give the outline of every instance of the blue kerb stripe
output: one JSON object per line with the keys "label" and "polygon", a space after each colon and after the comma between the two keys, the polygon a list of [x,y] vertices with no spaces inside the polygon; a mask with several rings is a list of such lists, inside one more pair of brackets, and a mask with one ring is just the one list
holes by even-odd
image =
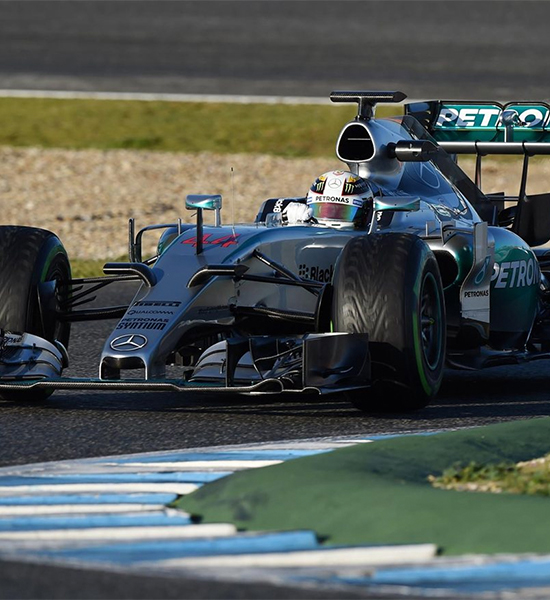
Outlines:
{"label": "blue kerb stripe", "polygon": [[183,540],[179,541],[173,540],[126,544],[122,543],[71,549],[39,552],[40,556],[57,557],[67,557],[107,563],[124,564],[147,561],[164,560],[175,558],[222,555],[317,550],[318,544],[315,533],[311,531],[296,531],[269,534],[241,535],[224,538],[196,539],[187,541]]}
{"label": "blue kerb stripe", "polygon": [[516,586],[535,586],[543,584],[550,584],[550,560],[507,562],[489,565],[449,567],[445,568],[390,569],[377,571],[368,581],[371,583],[382,584],[407,585],[427,587],[445,587],[458,590],[468,590],[473,591],[505,589]]}
{"label": "blue kerb stripe", "polygon": [[4,532],[27,531],[39,531],[61,529],[80,529],[96,527],[133,527],[187,525],[191,522],[189,517],[183,514],[170,514],[172,515],[139,513],[138,514],[124,515],[117,514],[109,515],[74,516],[62,517],[54,516],[20,517],[0,520],[0,531]]}
{"label": "blue kerb stripe", "polygon": [[289,575],[286,580],[290,582],[327,585],[351,586],[374,590],[379,585],[388,586],[393,585],[398,586],[417,587],[426,591],[432,589],[443,590],[454,593],[466,594],[487,592],[514,591],[518,588],[548,586],[550,582],[550,577],[534,578],[527,572],[522,576],[509,579],[503,574],[495,575],[494,579],[489,578],[480,580],[470,579],[448,581],[444,578],[440,581],[436,579],[418,582],[395,580],[381,581],[367,576],[363,577],[340,576],[336,575],[329,576],[317,575]]}
{"label": "blue kerb stripe", "polygon": [[163,483],[167,482],[176,483],[207,483],[231,474],[231,472],[194,472],[149,473],[114,473],[94,474],[78,473],[61,476],[56,475],[52,476],[46,475],[39,477],[12,476],[0,477],[0,487],[7,487],[27,485],[75,484],[90,483],[137,483],[141,482],[150,483]]}
{"label": "blue kerb stripe", "polygon": [[78,494],[59,494],[32,496],[22,496],[0,497],[0,506],[31,505],[59,505],[70,504],[74,505],[83,504],[166,504],[173,502],[178,496],[177,494],[157,493],[142,494],[137,493],[133,494],[90,494],[86,495]]}
{"label": "blue kerb stripe", "polygon": [[252,461],[257,460],[286,460],[314,455],[331,451],[328,449],[320,450],[272,450],[207,452],[203,453],[197,452],[183,452],[167,454],[156,456],[149,455],[144,457],[135,456],[128,458],[121,458],[99,459],[96,464],[101,464],[106,462],[119,464],[136,463],[186,462],[201,461],[242,460]]}

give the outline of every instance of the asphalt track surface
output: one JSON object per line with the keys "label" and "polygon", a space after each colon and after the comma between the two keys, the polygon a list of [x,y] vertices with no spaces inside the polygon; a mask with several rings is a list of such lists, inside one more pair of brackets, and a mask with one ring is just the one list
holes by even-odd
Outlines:
{"label": "asphalt track surface", "polygon": [[[307,2],[232,1],[170,2],[0,1],[0,88],[130,92],[326,96],[333,89],[402,89],[410,98],[550,99],[550,37],[547,33],[550,4],[546,2],[455,1]],[[480,373],[448,372],[438,399],[425,410],[408,414],[365,416],[341,401],[281,402],[266,400],[176,394],[75,392],[59,393],[43,404],[0,402],[0,465],[167,449],[325,436],[437,430],[550,415],[550,364],[542,362],[515,367],[501,367]],[[331,597],[263,586],[243,586],[87,572],[29,564],[0,562],[0,598],[266,598]],[[95,373],[101,341],[113,322],[75,325],[71,349],[74,359],[69,374]]]}
{"label": "asphalt track surface", "polygon": [[[534,1],[321,1],[215,0],[159,2],[126,0],[122,2],[79,1],[0,1],[0,88],[180,93],[269,94],[321,96],[336,88],[402,89],[412,97],[550,98],[550,37],[547,32],[550,3]],[[42,406],[1,404],[0,438],[3,442],[0,464],[8,464],[195,446],[323,436],[462,427],[549,414],[545,362],[478,373],[449,372],[437,401],[418,414],[366,417],[348,405],[334,401],[279,403],[238,398],[141,393],[59,393]],[[75,324],[72,345],[73,365],[69,373],[95,375],[101,342],[112,323]]]}
{"label": "asphalt track surface", "polygon": [[[65,459],[206,446],[342,435],[413,432],[468,427],[511,420],[550,415],[550,363],[540,362],[514,367],[501,367],[481,372],[448,371],[440,396],[426,409],[414,413],[364,415],[345,402],[334,400],[280,402],[259,399],[162,393],[59,392],[45,402],[0,402],[0,437],[1,443],[0,466]],[[196,581],[181,578],[147,577],[109,572],[81,571],[77,569],[0,561],[0,599],[27,598],[331,598],[330,592],[277,588],[267,585]],[[70,350],[74,359],[67,375],[95,374],[103,339],[115,322],[74,324]],[[107,304],[116,304],[133,295],[128,283],[111,289],[104,299]],[[359,589],[340,597],[381,597]]]}
{"label": "asphalt track surface", "polygon": [[[123,392],[77,391],[57,392],[45,402],[1,402],[0,438],[2,442],[0,466],[45,461],[217,445],[338,436],[368,435],[450,429],[483,425],[509,420],[530,418],[550,415],[550,362],[538,361],[529,364],[494,368],[479,372],[448,371],[438,398],[425,409],[409,413],[365,415],[340,399],[306,399],[293,397],[292,401],[278,401],[269,396],[259,397],[170,392]],[[67,376],[96,376],[103,340],[117,321],[74,323],[70,348],[72,360]],[[128,283],[115,285],[103,297],[106,304],[115,304],[132,298],[132,290]]]}
{"label": "asphalt track surface", "polygon": [[332,89],[399,89],[413,98],[540,100],[550,99],[550,38],[547,34],[550,4],[544,1],[452,1],[436,0],[326,1],[214,0],[158,2],[150,1],[10,1],[0,2],[0,88],[130,92],[327,96]]}

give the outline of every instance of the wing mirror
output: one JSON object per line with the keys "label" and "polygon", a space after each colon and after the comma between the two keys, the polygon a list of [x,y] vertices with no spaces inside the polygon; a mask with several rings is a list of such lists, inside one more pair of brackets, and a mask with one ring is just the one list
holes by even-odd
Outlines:
{"label": "wing mirror", "polygon": [[186,196],[185,207],[189,210],[196,210],[197,216],[196,255],[201,254],[203,250],[203,210],[215,210],[215,227],[221,227],[221,217],[222,195],[213,195],[191,194]]}
{"label": "wing mirror", "polygon": [[402,162],[426,162],[432,159],[437,152],[438,146],[429,140],[401,140],[396,143],[389,143],[387,146],[388,156],[391,158],[396,158]]}
{"label": "wing mirror", "polygon": [[201,209],[208,210],[220,210],[222,206],[222,195],[217,195],[189,194],[186,198],[185,205],[186,209],[191,210]]}

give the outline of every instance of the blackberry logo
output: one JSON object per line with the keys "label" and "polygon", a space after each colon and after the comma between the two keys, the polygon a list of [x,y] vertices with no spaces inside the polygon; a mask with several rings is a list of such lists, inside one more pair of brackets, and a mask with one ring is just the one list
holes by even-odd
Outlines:
{"label": "blackberry logo", "polygon": [[302,278],[320,282],[322,283],[331,281],[334,272],[334,268],[332,265],[327,268],[316,266],[311,266],[304,264],[300,264],[298,267],[298,275]]}

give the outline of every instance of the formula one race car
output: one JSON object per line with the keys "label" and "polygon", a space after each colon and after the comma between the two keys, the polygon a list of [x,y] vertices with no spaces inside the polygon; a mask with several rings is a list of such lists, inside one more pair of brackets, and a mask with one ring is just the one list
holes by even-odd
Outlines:
{"label": "formula one race car", "polygon": [[[332,92],[331,101],[358,103],[357,117],[342,128],[335,151],[348,170],[327,172],[316,179],[306,197],[278,198],[263,201],[254,224],[222,225],[220,195],[188,195],[185,207],[196,212],[196,222],[149,226],[136,232],[130,220],[128,263],[106,263],[103,278],[71,279],[69,260],[58,237],[42,229],[13,226],[0,226],[0,397],[7,399],[47,397],[55,389],[167,390],[262,394],[338,394],[363,411],[405,410],[424,406],[437,394],[446,367],[476,369],[550,357],[549,255],[543,245],[550,240],[550,194],[526,195],[529,157],[550,152],[550,106],[543,103],[429,102],[405,104],[404,115],[379,120],[373,115],[377,103],[400,103],[407,97],[399,92]],[[67,347],[71,321],[118,319],[104,345],[95,379],[69,379],[61,375],[68,362]],[[489,153],[523,155],[523,171],[517,196],[481,193],[481,158]],[[77,308],[101,287],[123,280],[140,281],[140,287],[130,305],[101,308]],[[143,233],[160,230],[157,255],[142,259]],[[477,156],[475,181],[470,180],[457,164],[460,153]],[[209,227],[202,222],[204,210],[214,210],[215,224]]]}

